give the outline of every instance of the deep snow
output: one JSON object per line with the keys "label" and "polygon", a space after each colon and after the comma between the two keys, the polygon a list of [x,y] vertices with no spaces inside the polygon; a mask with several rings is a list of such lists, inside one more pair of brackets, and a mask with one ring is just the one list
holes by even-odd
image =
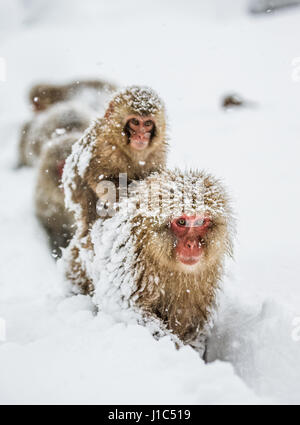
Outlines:
{"label": "deep snow", "polygon": [[[299,262],[299,201],[300,79],[299,64],[300,10],[296,8],[263,16],[247,16],[245,1],[220,0],[199,2],[153,1],[150,6],[137,0],[103,2],[91,0],[84,1],[0,0],[0,55],[7,63],[7,82],[0,82],[0,192],[1,196],[0,213],[1,245],[0,268],[0,317],[6,320],[6,341],[0,341],[0,403],[300,403],[300,332],[296,325],[300,315]],[[105,314],[94,316],[91,300],[82,296],[68,296],[68,289],[61,281],[61,273],[49,254],[45,236],[34,217],[32,197],[36,172],[31,169],[14,170],[20,124],[31,115],[23,97],[31,82],[76,78],[82,76],[104,76],[121,84],[144,84],[152,86],[164,99],[168,111],[171,136],[169,166],[204,168],[223,178],[235,201],[238,225],[235,261],[228,264],[228,274],[225,280],[218,321],[209,349],[210,364],[205,365],[189,346],[176,352],[170,339],[155,341],[145,328],[115,322]],[[254,102],[252,107],[226,112],[219,109],[221,95],[234,91]]]}

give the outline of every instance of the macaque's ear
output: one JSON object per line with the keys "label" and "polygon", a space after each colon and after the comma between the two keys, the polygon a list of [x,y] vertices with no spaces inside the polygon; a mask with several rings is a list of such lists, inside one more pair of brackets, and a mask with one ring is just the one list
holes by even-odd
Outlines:
{"label": "macaque's ear", "polygon": [[104,116],[107,119],[109,119],[113,113],[114,111],[114,103],[115,102],[111,101],[108,107]]}
{"label": "macaque's ear", "polygon": [[29,99],[31,104],[34,108],[34,109],[38,111],[44,109],[43,100],[41,99],[45,96],[44,92],[46,88],[45,86],[41,85],[37,85],[33,87],[32,88],[29,94]]}
{"label": "macaque's ear", "polygon": [[66,97],[65,93],[64,93],[63,89],[58,86],[44,85],[38,85],[33,87],[29,95],[30,101],[36,111],[41,111],[46,109],[53,104],[65,99]]}
{"label": "macaque's ear", "polygon": [[31,100],[31,102],[35,111],[40,111],[45,109],[44,105],[43,104],[40,100],[39,96],[34,96]]}

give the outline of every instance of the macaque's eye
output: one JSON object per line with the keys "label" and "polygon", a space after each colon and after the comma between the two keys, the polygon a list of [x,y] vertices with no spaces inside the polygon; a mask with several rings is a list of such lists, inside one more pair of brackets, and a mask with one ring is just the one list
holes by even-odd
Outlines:
{"label": "macaque's eye", "polygon": [[137,126],[138,124],[139,126],[139,122],[136,118],[132,118],[130,121],[132,124]]}
{"label": "macaque's eye", "polygon": [[185,226],[186,224],[186,220],[182,218],[181,218],[177,220],[177,224],[180,226]]}
{"label": "macaque's eye", "polygon": [[153,122],[150,120],[149,120],[144,123],[146,127],[147,125],[148,127],[153,125]]}

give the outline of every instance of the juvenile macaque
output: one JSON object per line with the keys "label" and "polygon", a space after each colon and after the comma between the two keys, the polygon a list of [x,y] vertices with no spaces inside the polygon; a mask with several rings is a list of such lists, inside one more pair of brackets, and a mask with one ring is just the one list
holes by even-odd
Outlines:
{"label": "juvenile macaque", "polygon": [[[81,243],[76,243],[76,237],[72,241],[64,258],[66,262],[69,279],[82,290],[93,295],[99,310],[125,318],[125,313],[131,313],[138,322],[148,326],[156,335],[171,334],[179,344],[189,344],[203,354],[216,305],[216,296],[223,273],[223,266],[226,255],[232,256],[232,237],[234,229],[231,210],[226,192],[218,180],[202,172],[194,172],[167,171],[152,174],[136,186],[137,195],[120,205],[119,211],[110,220],[97,219],[91,230],[92,250]],[[74,246],[77,251],[77,258],[73,256]]]}
{"label": "juvenile macaque", "polygon": [[166,126],[164,105],[155,92],[151,88],[134,86],[125,89],[117,94],[111,101],[103,118],[96,120],[86,133],[76,144],[66,164],[66,172],[63,177],[67,203],[68,207],[75,213],[76,223],[80,230],[82,236],[87,235],[89,229],[97,217],[97,202],[101,196],[101,189],[99,192],[99,183],[104,180],[114,182],[118,190],[120,173],[126,173],[128,184],[133,180],[143,179],[152,172],[162,170],[165,166],[167,146],[166,141]]}
{"label": "juvenile macaque", "polygon": [[29,94],[29,99],[31,104],[36,112],[42,111],[48,108],[58,102],[73,100],[81,100],[83,96],[86,102],[90,103],[90,107],[97,108],[98,103],[103,104],[103,93],[110,94],[116,90],[116,86],[106,81],[96,80],[78,80],[67,84],[62,85],[52,84],[38,84],[32,87]]}
{"label": "juvenile macaque", "polygon": [[74,142],[80,138],[82,134],[75,132],[58,136],[46,144],[41,155],[39,165],[37,177],[37,182],[35,190],[35,207],[36,215],[48,234],[53,256],[57,257],[61,256],[61,247],[67,246],[75,231],[75,227],[73,214],[65,208],[64,201],[64,193],[61,180],[66,158],[70,155]]}

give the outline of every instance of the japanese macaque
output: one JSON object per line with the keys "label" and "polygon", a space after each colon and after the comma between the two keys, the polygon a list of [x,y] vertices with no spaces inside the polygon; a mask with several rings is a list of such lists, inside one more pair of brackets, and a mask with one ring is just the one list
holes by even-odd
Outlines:
{"label": "japanese macaque", "polygon": [[58,104],[35,117],[31,122],[25,124],[22,131],[19,149],[19,165],[25,165],[32,166],[37,164],[40,155],[45,144],[54,137],[74,131],[83,132],[90,125],[93,115],[92,111],[79,104],[72,102],[66,102],[64,103]]}
{"label": "japanese macaque", "polygon": [[18,166],[27,165],[31,166],[36,164],[42,150],[43,145],[53,137],[69,132],[76,131],[83,131],[89,126],[93,119],[99,116],[104,110],[104,106],[112,94],[115,87],[111,84],[99,81],[80,81],[63,86],[45,85],[34,86],[31,91],[30,97],[35,108],[39,113],[35,115],[33,119],[25,124],[22,129],[19,146],[19,155]]}
{"label": "japanese macaque", "polygon": [[86,101],[90,102],[92,107],[96,108],[98,103],[103,103],[102,96],[103,98],[103,93],[113,93],[116,89],[115,85],[106,81],[98,80],[79,80],[63,85],[51,84],[38,84],[32,87],[29,94],[29,100],[35,112],[39,112],[44,110],[56,103],[64,101],[82,99],[83,95]]}
{"label": "japanese macaque", "polygon": [[76,223],[81,233],[81,237],[88,234],[89,229],[97,217],[97,202],[104,195],[99,188],[99,183],[103,180],[115,183],[118,190],[119,174],[125,174],[128,182],[145,178],[152,172],[162,170],[165,166],[167,145],[166,140],[166,132],[165,111],[163,103],[154,91],[150,88],[133,86],[125,89],[117,94],[111,101],[103,117],[95,121],[84,135],[74,146],[72,153],[67,161],[63,178],[68,208],[75,213]]}
{"label": "japanese macaque", "polygon": [[82,136],[82,133],[73,132],[58,136],[46,144],[41,154],[37,176],[37,182],[35,190],[35,207],[36,215],[48,234],[52,253],[55,258],[61,256],[61,248],[67,246],[75,231],[75,227],[73,214],[65,208],[64,193],[61,180],[66,159],[71,153],[73,144]]}
{"label": "japanese macaque", "polygon": [[177,170],[154,173],[135,186],[135,195],[121,203],[119,210],[110,220],[97,219],[90,231],[92,250],[74,238],[63,256],[68,278],[83,292],[92,295],[99,310],[114,315],[119,319],[130,320],[134,319],[150,328],[155,336],[170,334],[178,345],[189,344],[203,355],[206,341],[211,326],[216,305],[216,297],[222,275],[225,256],[232,256],[232,239],[234,232],[234,222],[228,197],[221,183],[211,176],[202,172],[181,172]]}

